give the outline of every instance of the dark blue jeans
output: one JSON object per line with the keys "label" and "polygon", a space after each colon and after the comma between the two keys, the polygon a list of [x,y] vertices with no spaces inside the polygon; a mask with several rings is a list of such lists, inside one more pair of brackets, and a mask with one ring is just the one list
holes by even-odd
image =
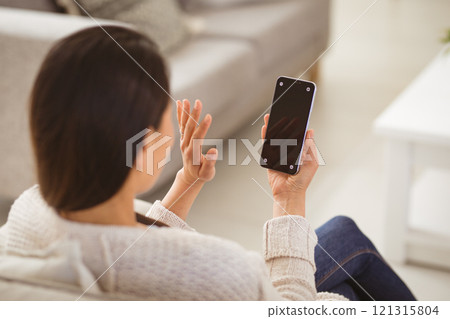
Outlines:
{"label": "dark blue jeans", "polygon": [[318,237],[318,244],[315,249],[315,258],[317,270],[315,276],[317,291],[325,291],[338,293],[352,300],[400,301],[398,300],[409,301],[416,300],[409,289],[382,257],[372,243],[360,230],[352,219],[342,216],[336,216],[315,231]]}

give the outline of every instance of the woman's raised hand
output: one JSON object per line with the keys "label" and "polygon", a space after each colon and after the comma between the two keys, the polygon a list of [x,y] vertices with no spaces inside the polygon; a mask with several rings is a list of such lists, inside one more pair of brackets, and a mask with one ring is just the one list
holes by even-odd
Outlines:
{"label": "woman's raised hand", "polygon": [[212,121],[211,115],[207,114],[200,123],[199,121],[202,108],[202,104],[200,100],[196,100],[194,106],[191,111],[189,100],[185,99],[182,101],[177,100],[177,116],[180,132],[180,147],[183,159],[183,168],[182,175],[187,183],[193,183],[199,180],[205,182],[212,180],[215,174],[215,164],[218,157],[218,151],[214,148],[209,149],[206,154],[202,154],[202,148],[203,140],[206,135]]}

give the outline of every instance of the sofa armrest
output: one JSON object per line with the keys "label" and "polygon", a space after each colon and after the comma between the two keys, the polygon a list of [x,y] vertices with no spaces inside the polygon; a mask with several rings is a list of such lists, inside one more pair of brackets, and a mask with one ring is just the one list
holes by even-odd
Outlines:
{"label": "sofa armrest", "polygon": [[66,14],[28,10],[0,7],[0,33],[9,36],[24,38],[29,38],[46,41],[52,41],[84,28],[99,25],[120,25],[131,26],[124,23],[111,20],[99,19],[93,19],[83,16],[74,16]]}

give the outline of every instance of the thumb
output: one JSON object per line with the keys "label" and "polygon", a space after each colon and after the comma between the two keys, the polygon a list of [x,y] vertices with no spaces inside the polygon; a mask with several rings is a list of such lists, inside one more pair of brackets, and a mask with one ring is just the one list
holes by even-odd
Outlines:
{"label": "thumb", "polygon": [[202,164],[199,171],[199,177],[204,180],[210,180],[214,177],[215,173],[215,164],[217,160],[218,156],[218,152],[217,149],[213,148],[209,149],[205,156],[205,159]]}

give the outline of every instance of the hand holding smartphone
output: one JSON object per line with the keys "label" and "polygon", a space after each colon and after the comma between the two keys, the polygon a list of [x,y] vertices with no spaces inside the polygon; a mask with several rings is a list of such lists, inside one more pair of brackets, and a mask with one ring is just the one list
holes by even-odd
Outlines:
{"label": "hand holding smartphone", "polygon": [[299,173],[302,152],[315,95],[316,86],[313,82],[282,76],[277,79],[274,96],[265,138],[261,155],[260,166],[292,175]]}

